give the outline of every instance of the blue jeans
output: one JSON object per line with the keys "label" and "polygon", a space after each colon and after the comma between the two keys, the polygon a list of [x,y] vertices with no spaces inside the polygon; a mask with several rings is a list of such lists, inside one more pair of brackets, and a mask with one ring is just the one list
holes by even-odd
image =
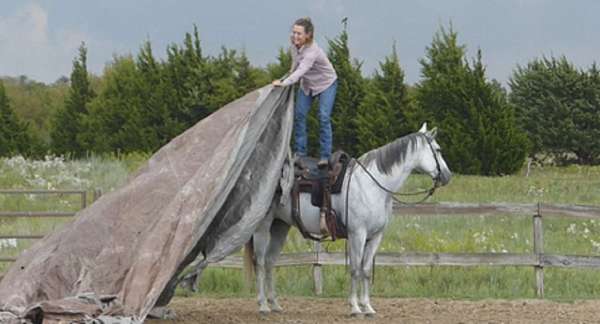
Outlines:
{"label": "blue jeans", "polygon": [[[318,95],[319,99],[319,111],[320,135],[320,159],[330,159],[332,148],[332,136],[331,117],[337,89],[338,80],[336,79],[333,84]],[[307,115],[310,109],[314,97],[306,94],[299,87],[295,106],[294,125],[295,146],[294,150],[298,156],[307,156],[307,132],[306,127]]]}

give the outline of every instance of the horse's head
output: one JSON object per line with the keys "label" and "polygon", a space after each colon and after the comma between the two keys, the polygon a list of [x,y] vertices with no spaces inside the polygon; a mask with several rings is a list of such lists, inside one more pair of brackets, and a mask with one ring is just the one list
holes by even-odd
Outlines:
{"label": "horse's head", "polygon": [[422,134],[426,141],[426,145],[420,150],[420,152],[416,168],[422,172],[430,175],[435,182],[436,186],[449,184],[452,174],[442,156],[441,149],[435,138],[437,134],[437,127],[427,131],[427,124],[424,123],[418,133]]}

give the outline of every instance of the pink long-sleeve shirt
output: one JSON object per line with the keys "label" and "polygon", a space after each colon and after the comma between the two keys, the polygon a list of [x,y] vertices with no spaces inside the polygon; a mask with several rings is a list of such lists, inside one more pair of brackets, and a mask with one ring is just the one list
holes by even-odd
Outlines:
{"label": "pink long-sleeve shirt", "polygon": [[330,86],[337,79],[337,75],[332,65],[324,51],[314,41],[310,44],[305,44],[299,49],[295,46],[291,46],[292,60],[292,73],[286,79],[281,82],[284,87],[295,83],[300,80],[300,85],[305,94],[315,96],[322,92]]}

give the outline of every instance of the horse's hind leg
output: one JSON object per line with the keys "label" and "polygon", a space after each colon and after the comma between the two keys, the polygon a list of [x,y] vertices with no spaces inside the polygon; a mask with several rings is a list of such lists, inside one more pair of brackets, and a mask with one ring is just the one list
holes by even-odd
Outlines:
{"label": "horse's hind leg", "polygon": [[254,249],[256,264],[255,270],[256,272],[257,299],[259,307],[259,311],[262,315],[270,312],[265,295],[265,270],[266,256],[270,239],[270,231],[271,221],[267,218],[261,223],[254,234],[253,239]]}
{"label": "horse's hind leg", "polygon": [[373,315],[376,313],[370,304],[369,287],[373,268],[374,264],[374,257],[383,237],[383,230],[368,241],[367,241],[364,253],[362,262],[363,280],[363,289],[361,298],[360,303],[363,308],[363,312],[367,315]]}
{"label": "horse's hind leg", "polygon": [[290,227],[287,223],[277,219],[272,222],[270,231],[271,235],[269,246],[267,251],[265,268],[266,272],[266,281],[268,292],[268,301],[273,312],[279,312],[284,311],[279,304],[278,305],[275,284],[275,280],[273,274],[274,266],[280,254],[288,234]]}

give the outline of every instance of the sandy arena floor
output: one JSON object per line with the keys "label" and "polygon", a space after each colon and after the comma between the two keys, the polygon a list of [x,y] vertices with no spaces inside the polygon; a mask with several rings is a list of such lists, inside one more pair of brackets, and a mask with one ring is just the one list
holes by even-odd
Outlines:
{"label": "sandy arena floor", "polygon": [[210,299],[206,298],[175,298],[170,306],[177,314],[177,320],[147,320],[151,324],[184,323],[279,323],[292,324],[325,323],[369,323],[373,324],[414,323],[600,323],[600,301],[582,301],[571,303],[561,303],[549,301],[527,300],[504,301],[500,300],[464,301],[415,299],[374,298],[371,305],[379,312],[374,318],[351,318],[348,314],[350,309],[345,299],[323,298],[282,298],[280,303],[284,309],[284,313],[262,316],[258,314],[256,300],[247,298]]}

